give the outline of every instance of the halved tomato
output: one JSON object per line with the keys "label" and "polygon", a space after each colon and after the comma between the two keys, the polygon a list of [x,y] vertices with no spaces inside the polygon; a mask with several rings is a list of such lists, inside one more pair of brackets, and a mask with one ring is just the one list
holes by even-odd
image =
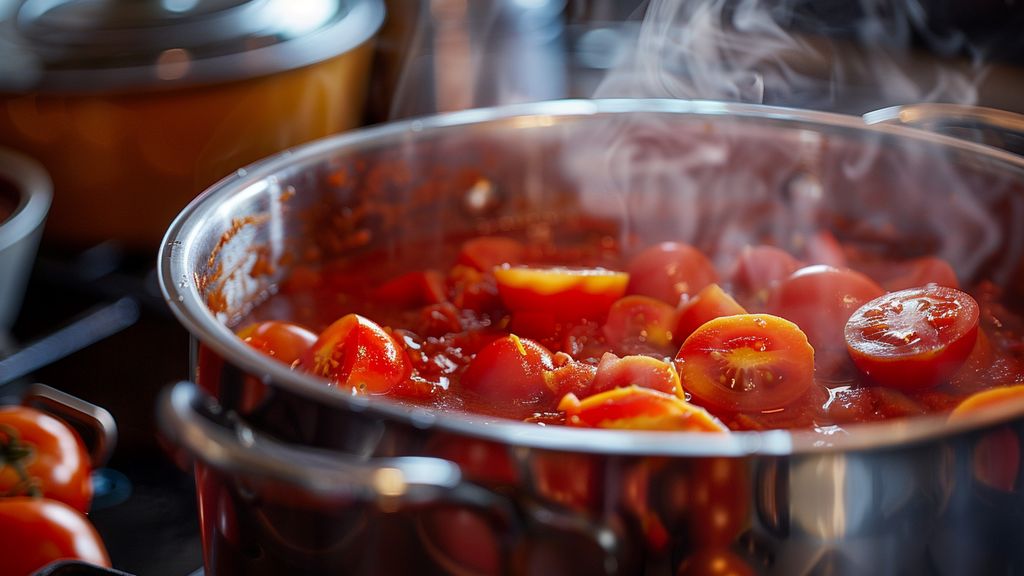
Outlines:
{"label": "halved tomato", "polygon": [[602,329],[609,346],[621,353],[624,349],[647,345],[653,348],[670,347],[674,338],[675,309],[666,303],[648,296],[632,295],[617,300],[611,307]]}
{"label": "halved tomato", "polygon": [[323,331],[312,347],[301,357],[300,366],[310,372],[326,378],[338,386],[351,387],[355,392],[371,394],[386,394],[411,375],[412,364],[403,348],[391,335],[375,322],[356,314],[348,314],[336,321]]}
{"label": "halved tomato", "polygon": [[649,430],[669,430],[699,432],[723,432],[728,430],[703,409],[687,402],[676,396],[637,386],[614,389],[588,397],[581,401],[573,394],[567,394],[559,404],[558,409],[566,413],[566,425],[580,427]]}
{"label": "halved tomato", "polygon": [[471,267],[479,271],[488,272],[497,266],[506,265],[515,265],[521,263],[525,257],[527,251],[525,246],[520,242],[511,238],[486,236],[470,239],[463,243],[457,260],[458,264]]}
{"label": "halved tomato", "polygon": [[819,369],[824,368],[821,361],[833,358],[846,361],[845,344],[843,333],[844,326],[854,311],[867,302],[882,295],[884,291],[872,280],[859,272],[822,265],[814,265],[800,269],[776,287],[769,299],[768,312],[796,323],[806,335],[819,360]]}
{"label": "halved tomato", "polygon": [[710,284],[703,289],[695,296],[684,303],[679,312],[676,328],[673,334],[677,342],[681,342],[701,326],[712,319],[720,317],[748,313],[745,309],[716,284]]}
{"label": "halved tomato", "polygon": [[665,242],[650,247],[637,254],[631,261],[627,269],[630,278],[627,293],[649,296],[663,301],[673,306],[678,304],[681,296],[685,294],[694,294],[709,284],[718,281],[718,275],[712,264],[702,252],[690,245],[673,242]]}
{"label": "halved tomato", "polygon": [[468,365],[460,380],[460,388],[470,404],[482,403],[478,408],[489,413],[502,412],[514,418],[522,418],[536,412],[553,408],[554,394],[547,384],[543,373],[554,368],[551,353],[537,342],[511,334],[495,340],[482,348]]}
{"label": "halved tomato", "polygon": [[499,294],[506,307],[514,313],[527,312],[546,314],[560,321],[571,322],[583,319],[603,319],[614,302],[624,295],[629,277],[623,272],[597,268],[566,268],[562,267],[542,268],[519,266],[504,266],[493,269]]}
{"label": "halved tomato", "polygon": [[798,326],[785,319],[765,314],[748,314],[716,318],[706,323],[687,338],[675,358],[681,361],[682,386],[701,404],[713,409],[735,412],[765,411],[782,408],[800,398],[814,384],[814,351]]}
{"label": "halved tomato", "polygon": [[787,278],[794,272],[801,267],[801,263],[786,251],[770,245],[746,246],[740,253],[731,275],[731,281],[736,290],[748,295],[752,299],[763,304],[767,297],[770,289]]}
{"label": "halved tomato", "polygon": [[592,383],[591,395],[615,389],[634,385],[682,397],[683,391],[677,371],[672,364],[648,356],[634,355],[620,358],[610,353],[605,353],[599,363]]}
{"label": "halved tomato", "polygon": [[317,340],[316,334],[299,325],[283,321],[265,321],[248,325],[237,333],[238,337],[253,348],[288,365],[293,365]]}
{"label": "halved tomato", "polygon": [[850,355],[857,367],[874,381],[885,386],[906,390],[919,390],[935,386],[946,380],[963,365],[975,344],[978,332],[979,306],[971,296],[957,289],[933,285],[890,293],[869,302],[854,312],[845,328],[845,337]]}

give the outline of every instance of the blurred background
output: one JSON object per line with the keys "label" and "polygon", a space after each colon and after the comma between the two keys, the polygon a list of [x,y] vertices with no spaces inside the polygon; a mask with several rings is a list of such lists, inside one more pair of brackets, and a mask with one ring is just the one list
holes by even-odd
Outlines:
{"label": "blurred background", "polygon": [[156,249],[173,216],[208,185],[258,159],[314,139],[369,124],[466,108],[562,98],[617,97],[697,98],[771,104],[860,115],[883,107],[920,102],[948,102],[1024,111],[1024,8],[1013,0],[707,0],[0,0],[0,148],[14,154],[0,154],[0,359],[0,395],[14,403],[29,382],[44,382],[111,410],[120,428],[120,443],[105,472],[91,518],[105,539],[116,568],[137,574],[185,575],[201,567],[201,552],[191,476],[179,470],[159,446],[152,423],[155,398],[161,386],[189,376],[188,335],[168,313],[155,281]]}

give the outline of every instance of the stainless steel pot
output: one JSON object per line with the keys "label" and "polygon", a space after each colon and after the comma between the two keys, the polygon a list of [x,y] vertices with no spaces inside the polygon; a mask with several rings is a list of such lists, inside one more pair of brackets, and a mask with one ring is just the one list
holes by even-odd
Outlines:
{"label": "stainless steel pot", "polygon": [[[52,184],[44,169],[34,160],[9,150],[0,148],[0,345],[3,341],[2,334],[11,328],[17,316],[41,236],[52,196]],[[4,196],[9,191],[10,197]]]}
{"label": "stainless steel pot", "polygon": [[267,159],[223,180],[186,208],[169,230],[160,256],[161,285],[172,310],[193,335],[197,388],[182,383],[166,394],[159,409],[163,431],[195,461],[207,569],[210,574],[435,572],[442,573],[913,574],[1015,573],[1024,570],[1021,452],[1022,409],[1007,405],[956,423],[933,417],[835,429],[710,435],[552,428],[403,405],[382,397],[349,396],[260,355],[233,336],[230,327],[297,265],[379,249],[398,258],[413,245],[439,253],[449,236],[514,229],[558,243],[587,228],[615,236],[627,250],[665,239],[682,239],[721,255],[748,241],[781,240],[826,229],[863,248],[909,256],[937,254],[955,262],[963,283],[988,279],[1003,287],[1006,303],[1019,306],[1024,288],[1024,159],[1000,150],[906,127],[868,124],[859,118],[758,106],[682,101],[609,100],[555,102],[457,113],[378,127],[322,141]]}

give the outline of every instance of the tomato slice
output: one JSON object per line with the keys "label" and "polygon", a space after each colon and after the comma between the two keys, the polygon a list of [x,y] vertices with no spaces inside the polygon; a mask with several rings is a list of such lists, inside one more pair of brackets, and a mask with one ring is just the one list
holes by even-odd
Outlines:
{"label": "tomato slice", "polygon": [[566,268],[562,267],[540,268],[517,266],[513,267],[503,266],[493,270],[500,297],[507,308],[513,312],[529,312],[546,314],[558,320],[569,322],[584,319],[603,319],[614,302],[624,295],[629,277],[623,272],[597,268]]}
{"label": "tomato slice", "polygon": [[867,303],[854,313],[845,327],[845,337],[851,358],[860,370],[878,384],[904,390],[919,390],[933,387],[946,380],[963,365],[975,344],[978,332],[979,310],[977,302],[969,295],[956,289],[933,285],[886,294]]}
{"label": "tomato slice", "polygon": [[[874,281],[859,272],[822,265],[814,265],[800,269],[776,287],[769,299],[767,308],[771,314],[785,318],[797,324],[806,335],[820,361],[837,358],[846,361],[845,344],[843,329],[850,316],[862,305],[885,293]],[[819,363],[819,369],[825,367]]]}
{"label": "tomato slice", "polygon": [[265,354],[289,365],[293,365],[317,340],[316,334],[299,325],[283,321],[265,321],[248,325],[236,334],[247,344]]}
{"label": "tomato slice", "polygon": [[798,326],[785,319],[765,314],[749,314],[716,318],[708,322],[688,337],[676,356],[681,362],[681,375],[684,388],[700,403],[714,410],[750,412],[782,408],[800,398],[814,384],[814,351]]}
{"label": "tomato slice", "polygon": [[1024,385],[1014,385],[990,389],[973,394],[962,401],[949,415],[949,420],[957,420],[965,417],[970,414],[987,410],[997,406],[1015,404],[1024,408]]}
{"label": "tomato slice", "polygon": [[519,264],[524,260],[527,251],[525,246],[520,242],[511,238],[499,237],[476,237],[463,243],[457,260],[458,264],[470,267],[483,272],[489,272],[497,266]]}
{"label": "tomato slice", "polygon": [[723,432],[728,430],[703,409],[687,402],[676,396],[637,386],[628,386],[590,396],[581,401],[573,394],[565,395],[557,407],[566,413],[566,425],[580,427],[649,430],[667,430],[701,432]]}
{"label": "tomato slice", "polygon": [[488,413],[501,412],[520,419],[534,413],[552,408],[554,403],[554,393],[548,386],[543,373],[554,368],[551,353],[537,342],[511,334],[497,339],[483,347],[468,365],[460,380],[460,387],[470,404],[481,404],[478,408]]}
{"label": "tomato slice", "polygon": [[435,270],[425,270],[406,273],[392,279],[379,286],[374,294],[376,300],[397,306],[408,308],[442,303],[447,300],[445,277],[439,272]]}
{"label": "tomato slice", "polygon": [[676,306],[683,294],[694,294],[709,284],[718,281],[718,275],[711,262],[698,250],[690,245],[672,242],[664,242],[650,247],[637,254],[631,261],[627,269],[630,278],[627,293],[650,296]]}
{"label": "tomato slice", "polygon": [[617,300],[610,309],[602,331],[610,347],[621,352],[629,348],[635,348],[647,345],[653,349],[670,347],[674,338],[673,332],[676,313],[675,309],[666,303],[648,296],[630,295]]}
{"label": "tomato slice", "polygon": [[299,364],[310,372],[329,379],[335,385],[349,387],[358,393],[377,394],[386,394],[411,375],[412,363],[403,348],[392,336],[376,323],[356,314],[349,314],[336,321],[323,331],[312,347],[302,357]]}
{"label": "tomato slice", "polygon": [[716,284],[710,284],[700,291],[697,295],[685,302],[680,310],[675,330],[673,334],[677,341],[681,342],[705,323],[715,318],[740,314],[747,314],[746,310]]}
{"label": "tomato slice", "polygon": [[634,355],[621,358],[607,352],[602,357],[598,365],[591,389],[591,395],[618,388],[634,385],[682,397],[683,391],[677,371],[672,364],[648,356]]}

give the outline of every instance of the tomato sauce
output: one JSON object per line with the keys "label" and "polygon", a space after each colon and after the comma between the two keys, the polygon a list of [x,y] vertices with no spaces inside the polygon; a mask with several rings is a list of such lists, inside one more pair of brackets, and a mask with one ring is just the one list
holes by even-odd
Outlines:
{"label": "tomato sauce", "polygon": [[848,424],[951,411],[974,394],[1024,383],[1024,320],[1000,303],[1000,289],[988,282],[961,289],[950,264],[932,256],[890,262],[862,256],[829,237],[821,239],[836,247],[830,265],[818,264],[814,249],[788,250],[773,246],[751,246],[728,258],[712,258],[686,243],[670,242],[649,246],[626,257],[614,239],[595,233],[571,246],[552,246],[509,237],[483,237],[450,242],[442,255],[371,253],[315,268],[296,267],[272,297],[255,309],[238,334],[256,348],[299,370],[321,375],[341,393],[379,395],[444,410],[461,410],[537,423],[600,428],[714,431],[788,428],[830,431]]}

